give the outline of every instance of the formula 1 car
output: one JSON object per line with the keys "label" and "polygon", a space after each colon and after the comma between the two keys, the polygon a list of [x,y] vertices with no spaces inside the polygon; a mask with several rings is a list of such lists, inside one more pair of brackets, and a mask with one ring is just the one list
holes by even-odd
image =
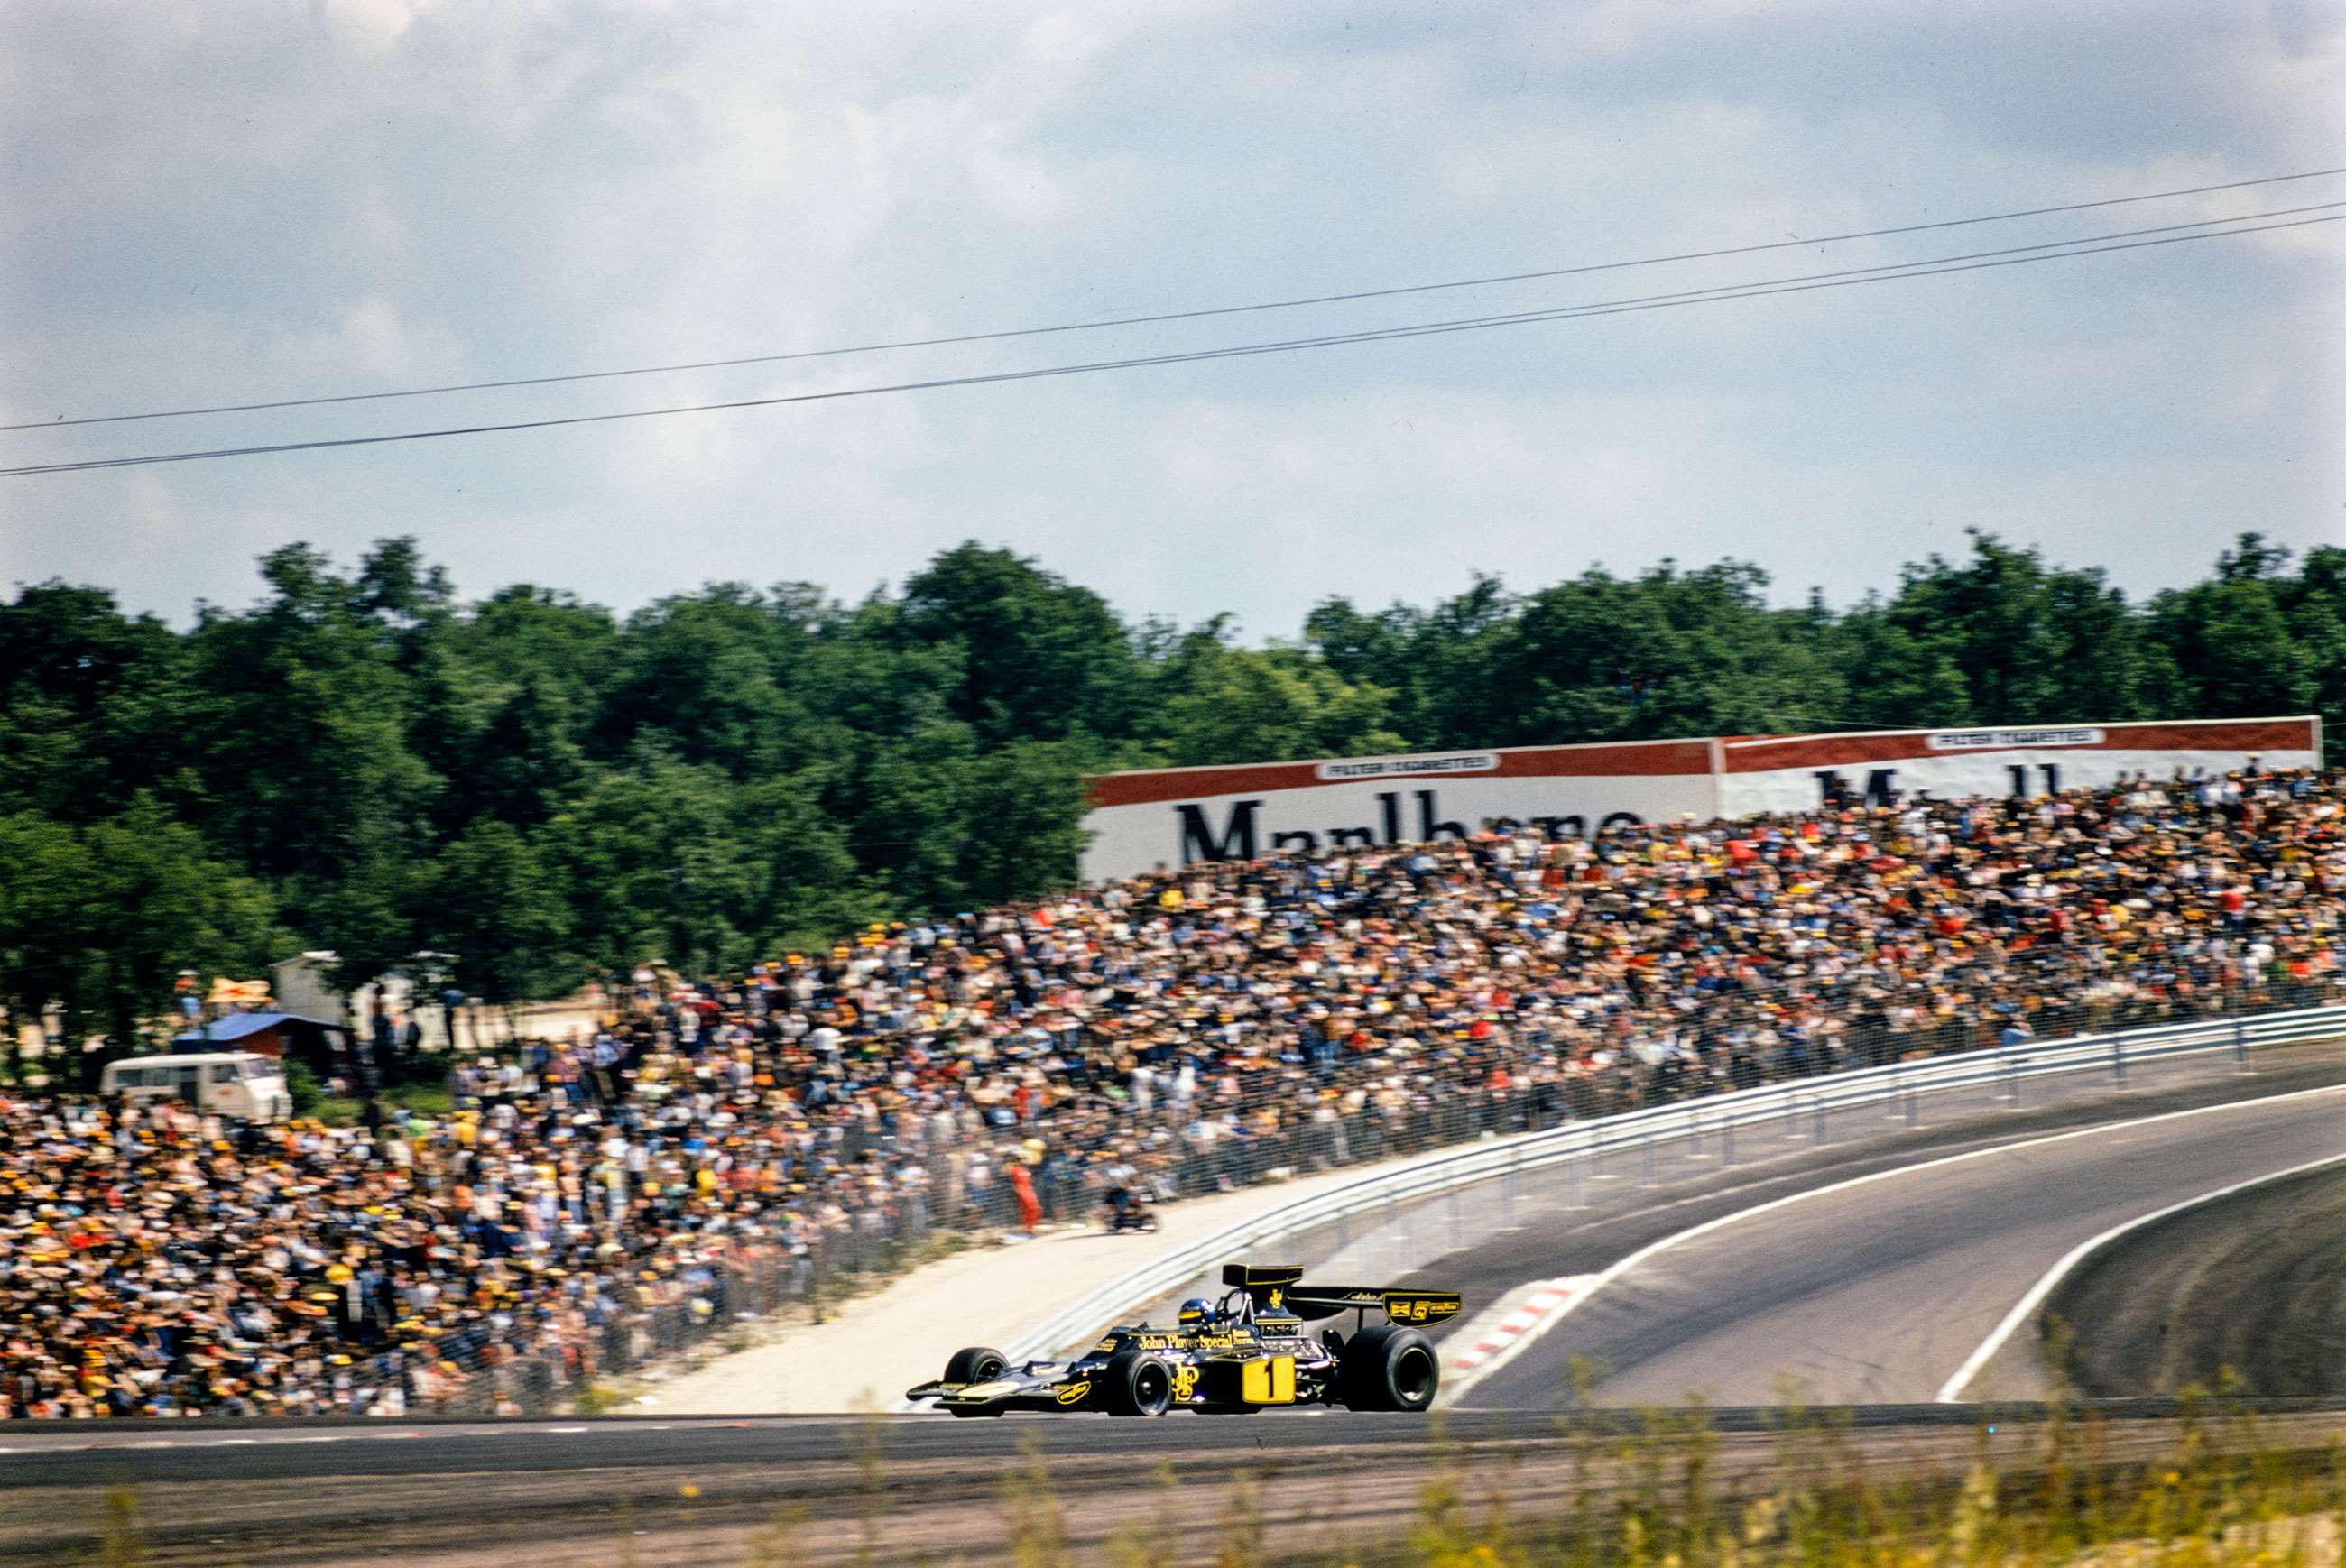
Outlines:
{"label": "formula 1 car", "polygon": [[[1117,1326],[1081,1356],[1064,1362],[1030,1361],[1014,1369],[997,1349],[964,1348],[949,1359],[944,1378],[908,1390],[907,1400],[931,1400],[955,1417],[997,1417],[1013,1410],[1099,1411],[1117,1416],[1158,1416],[1178,1408],[1210,1414],[1250,1413],[1270,1406],[1337,1403],[1354,1410],[1423,1411],[1431,1406],[1438,1388],[1439,1359],[1418,1325],[1444,1321],[1461,1309],[1457,1293],[1382,1288],[1303,1285],[1301,1268],[1230,1265],[1221,1274],[1229,1291],[1216,1303],[1196,1298],[1183,1304],[1177,1327]],[[1332,1327],[1311,1333],[1305,1323],[1356,1313],[1349,1338]]]}

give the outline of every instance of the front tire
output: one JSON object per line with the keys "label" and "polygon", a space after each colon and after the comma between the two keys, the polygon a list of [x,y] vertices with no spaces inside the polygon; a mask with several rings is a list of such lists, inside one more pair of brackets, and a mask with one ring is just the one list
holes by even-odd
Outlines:
{"label": "front tire", "polygon": [[1111,1416],[1152,1417],[1164,1414],[1172,1403],[1172,1370],[1169,1364],[1158,1356],[1140,1350],[1125,1350],[1112,1359],[1102,1374],[1102,1400]]}
{"label": "front tire", "polygon": [[1351,1410],[1419,1412],[1430,1409],[1439,1387],[1439,1360],[1428,1338],[1415,1329],[1390,1324],[1370,1328],[1343,1343],[1341,1353],[1339,1384],[1341,1399]]}
{"label": "front tire", "polygon": [[1002,1376],[1009,1369],[1006,1358],[998,1350],[982,1346],[958,1349],[947,1362],[944,1381],[965,1384],[990,1381]]}

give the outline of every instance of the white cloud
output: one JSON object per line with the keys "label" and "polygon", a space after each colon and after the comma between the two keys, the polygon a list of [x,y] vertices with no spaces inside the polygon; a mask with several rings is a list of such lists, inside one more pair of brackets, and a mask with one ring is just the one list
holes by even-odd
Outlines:
{"label": "white cloud", "polygon": [[[0,268],[0,401],[13,419],[811,348],[1620,259],[2234,178],[2325,161],[2341,127],[2341,27],[2319,7],[1517,5],[772,7],[321,2],[312,12],[19,5],[0,13],[0,134],[15,152]],[[1494,568],[1517,582],[1734,553],[1847,598],[1979,523],[2149,588],[2198,571],[2236,524],[2300,543],[2337,534],[2339,232],[2334,228],[1987,274],[1183,368],[286,458],[1,483],[0,582],[64,574],[168,612],[251,593],[250,555],[300,535],[351,556],[375,535],[413,531],[474,590],[529,577],[624,606],[713,577],[814,577],[852,595],[967,535],[1029,550],[1139,613],[1239,611],[1256,635],[1287,633],[1322,594],[1424,599]],[[2342,197],[2336,180],[2041,223],[1273,315],[301,413],[5,435],[11,462],[734,398],[1537,307]]]}

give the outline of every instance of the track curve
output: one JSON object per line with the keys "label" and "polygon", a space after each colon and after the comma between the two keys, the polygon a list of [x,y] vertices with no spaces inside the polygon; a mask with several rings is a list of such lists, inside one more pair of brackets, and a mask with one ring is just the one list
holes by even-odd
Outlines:
{"label": "track curve", "polygon": [[[1929,1400],[2040,1277],[2076,1244],[2118,1224],[2220,1186],[2346,1151],[2345,1100],[2334,1088],[2245,1099],[1999,1144],[1805,1192],[1655,1253],[1583,1298],[1464,1398],[1468,1409],[1554,1405],[1570,1384],[1572,1358],[1587,1357],[1601,1368],[1592,1393],[1601,1403],[1674,1405],[1694,1392],[1722,1405],[1782,1399],[1789,1377],[1807,1401],[1839,1404]],[[2045,1385],[2031,1343],[2021,1343],[1987,1365],[1968,1390],[1973,1398],[2034,1398]],[[1515,1237],[1505,1246],[1522,1279],[1581,1272],[1556,1237]]]}

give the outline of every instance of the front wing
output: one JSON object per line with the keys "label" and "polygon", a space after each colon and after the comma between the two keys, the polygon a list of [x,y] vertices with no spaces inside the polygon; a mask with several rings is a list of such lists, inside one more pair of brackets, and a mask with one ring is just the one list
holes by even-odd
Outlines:
{"label": "front wing", "polygon": [[938,1409],[952,1410],[1080,1410],[1092,1408],[1096,1385],[1089,1377],[1056,1368],[1041,1372],[1011,1372],[1000,1378],[978,1383],[957,1383],[937,1380],[919,1385],[906,1391],[908,1400],[934,1400]]}

